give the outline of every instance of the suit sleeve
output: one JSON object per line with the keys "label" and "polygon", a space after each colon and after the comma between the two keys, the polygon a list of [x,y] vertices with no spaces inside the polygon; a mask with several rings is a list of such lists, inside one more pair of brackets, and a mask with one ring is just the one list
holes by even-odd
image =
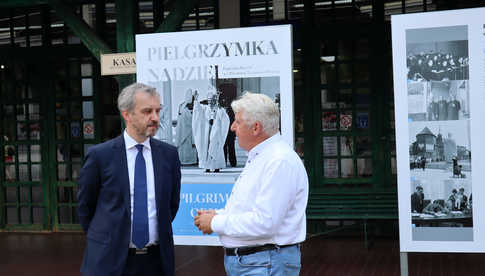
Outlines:
{"label": "suit sleeve", "polygon": [[417,200],[415,195],[413,193],[411,196],[411,211],[414,212],[418,212],[417,204]]}
{"label": "suit sleeve", "polygon": [[84,164],[80,172],[80,175],[78,179],[78,194],[77,194],[79,206],[78,207],[78,214],[81,226],[86,234],[89,227],[90,223],[95,213],[97,200],[99,192],[100,186],[100,176],[98,163],[96,157],[94,150],[89,150],[85,158]]}
{"label": "suit sleeve", "polygon": [[175,150],[175,160],[174,164],[172,185],[171,206],[171,215],[172,221],[174,220],[176,215],[179,208],[180,198],[181,176],[181,165],[178,154],[177,150]]}

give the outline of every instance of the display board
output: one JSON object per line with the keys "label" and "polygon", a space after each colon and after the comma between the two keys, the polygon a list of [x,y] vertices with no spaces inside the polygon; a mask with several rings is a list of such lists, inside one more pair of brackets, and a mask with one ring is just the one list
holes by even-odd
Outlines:
{"label": "display board", "polygon": [[485,8],[419,13],[392,16],[392,34],[397,165],[398,175],[400,242],[401,252],[483,252],[485,248],[485,236],[479,234],[483,230],[484,224],[479,211],[483,208],[482,198],[485,187],[482,182],[485,169],[484,151],[485,129],[481,121],[485,113],[485,64]]}
{"label": "display board", "polygon": [[294,141],[293,120],[292,36],[290,25],[199,31],[164,33],[136,35],[136,43],[137,81],[154,86],[161,95],[162,108],[160,121],[161,125],[156,137],[177,147],[182,164],[182,180],[180,208],[173,224],[175,244],[194,245],[219,245],[217,235],[203,235],[193,224],[193,218],[197,210],[223,208],[231,192],[233,184],[241,172],[247,159],[247,153],[239,147],[236,137],[228,130],[235,117],[229,104],[247,91],[266,94],[279,105],[281,113],[281,134],[284,140],[292,146]]}

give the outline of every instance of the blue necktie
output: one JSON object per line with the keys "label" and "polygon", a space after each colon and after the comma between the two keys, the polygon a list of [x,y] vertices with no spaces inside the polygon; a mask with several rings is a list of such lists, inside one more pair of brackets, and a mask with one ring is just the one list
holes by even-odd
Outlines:
{"label": "blue necktie", "polygon": [[143,156],[143,145],[139,144],[135,146],[138,150],[135,163],[134,184],[134,200],[133,223],[132,240],[134,245],[139,249],[144,248],[149,240],[148,213],[147,202],[147,186],[146,167],[145,160]]}

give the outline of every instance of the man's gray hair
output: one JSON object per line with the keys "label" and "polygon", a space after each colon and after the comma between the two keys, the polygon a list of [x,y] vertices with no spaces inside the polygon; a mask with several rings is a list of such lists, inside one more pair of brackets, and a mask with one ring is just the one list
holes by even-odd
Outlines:
{"label": "man's gray hair", "polygon": [[119,111],[125,110],[131,113],[133,111],[135,104],[135,96],[137,92],[142,92],[147,93],[152,96],[161,99],[159,94],[154,87],[141,83],[133,83],[122,90],[118,97],[118,107]]}
{"label": "man's gray hair", "polygon": [[271,100],[271,98],[263,94],[253,93],[246,91],[243,96],[239,99],[232,102],[231,105],[232,108],[235,113],[241,112],[242,118],[247,125],[249,126],[253,124],[257,121],[261,123],[263,130],[264,134],[271,136],[275,134],[279,131],[280,114],[278,106]]}

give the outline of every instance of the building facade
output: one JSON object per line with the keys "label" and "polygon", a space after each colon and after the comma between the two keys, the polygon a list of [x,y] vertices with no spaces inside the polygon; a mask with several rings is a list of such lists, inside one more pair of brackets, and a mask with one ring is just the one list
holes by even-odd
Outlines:
{"label": "building facade", "polygon": [[[293,25],[293,48],[295,148],[304,161],[310,177],[310,191],[361,192],[396,191],[396,175],[390,15],[483,6],[479,1],[409,0],[394,1],[374,0],[272,0],[230,0],[131,1],[115,0],[9,0],[0,2],[0,134],[0,153],[4,157],[0,165],[0,231],[61,231],[80,230],[77,216],[76,183],[85,153],[90,146],[121,134],[122,124],[115,104],[119,90],[136,79],[134,75],[100,76],[100,54],[135,52],[134,35],[145,33],[286,24]],[[443,155],[447,152],[448,142],[443,138]]]}

